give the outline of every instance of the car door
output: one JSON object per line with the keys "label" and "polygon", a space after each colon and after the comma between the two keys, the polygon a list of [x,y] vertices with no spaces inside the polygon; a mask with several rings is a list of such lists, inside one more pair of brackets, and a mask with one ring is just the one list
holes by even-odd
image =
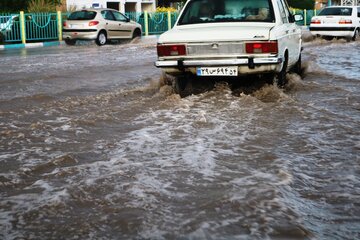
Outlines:
{"label": "car door", "polygon": [[113,11],[108,10],[104,10],[100,12],[102,16],[105,20],[107,22],[105,23],[106,27],[106,29],[108,36],[109,39],[112,39],[120,37],[118,30],[117,32],[118,27],[118,23],[115,18],[112,12]]}
{"label": "car door", "polygon": [[301,31],[295,23],[294,19],[289,10],[286,3],[282,0],[277,0],[277,3],[282,23],[283,23],[279,30],[280,30],[282,36],[279,44],[281,45],[279,49],[288,49],[288,65],[293,65],[298,59],[300,49],[301,39]]}
{"label": "car door", "polygon": [[129,21],[128,18],[119,12],[117,11],[112,11],[113,14],[118,24],[117,29],[120,38],[132,38],[133,28],[134,28],[134,24]]}

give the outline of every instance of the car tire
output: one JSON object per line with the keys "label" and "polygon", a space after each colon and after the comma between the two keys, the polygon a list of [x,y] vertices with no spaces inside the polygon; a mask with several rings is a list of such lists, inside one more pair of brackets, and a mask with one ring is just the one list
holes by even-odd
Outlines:
{"label": "car tire", "polygon": [[335,38],[332,36],[324,36],[322,37],[324,40],[331,41]]}
{"label": "car tire", "polygon": [[359,29],[356,29],[353,37],[352,38],[353,41],[356,41],[358,39],[360,32],[359,34]]}
{"label": "car tire", "polygon": [[300,76],[302,76],[302,59],[301,52],[298,59],[298,60],[293,67],[292,66],[291,72],[298,74]]}
{"label": "car tire", "polygon": [[192,94],[193,92],[193,88],[192,83],[193,79],[189,76],[180,76],[176,77],[173,83],[173,88],[175,93],[180,95],[181,98],[184,98]]}
{"label": "car tire", "polygon": [[141,35],[141,30],[137,28],[137,29],[134,30],[132,37],[132,39],[139,37],[141,37],[142,33]]}
{"label": "car tire", "polygon": [[98,46],[102,46],[106,44],[107,42],[107,36],[105,31],[100,31],[95,41]]}
{"label": "car tire", "polygon": [[285,58],[281,71],[277,74],[275,80],[275,84],[279,87],[283,88],[286,84],[287,82],[287,78],[286,78],[288,63],[288,57],[286,53]]}
{"label": "car tire", "polygon": [[76,44],[76,40],[74,39],[66,39],[64,40],[67,45],[72,46]]}

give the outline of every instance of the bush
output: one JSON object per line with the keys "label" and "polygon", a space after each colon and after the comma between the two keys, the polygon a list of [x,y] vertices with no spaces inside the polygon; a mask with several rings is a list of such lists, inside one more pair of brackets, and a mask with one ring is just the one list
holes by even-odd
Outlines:
{"label": "bush", "polygon": [[156,12],[168,12],[168,11],[172,12],[176,12],[177,10],[175,8],[169,7],[157,7],[156,10]]}
{"label": "bush", "polygon": [[314,1],[312,0],[288,0],[289,5],[293,8],[302,9],[314,9]]}
{"label": "bush", "polygon": [[27,7],[28,12],[52,12],[56,11],[56,6],[53,1],[45,0],[31,0],[28,5],[28,9]]}

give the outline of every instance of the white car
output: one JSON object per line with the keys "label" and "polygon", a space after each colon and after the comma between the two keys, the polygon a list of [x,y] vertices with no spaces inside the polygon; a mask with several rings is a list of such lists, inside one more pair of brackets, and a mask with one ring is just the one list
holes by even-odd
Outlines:
{"label": "white car", "polygon": [[248,74],[265,75],[270,78],[276,75],[275,79],[279,85],[284,85],[286,81],[286,72],[291,69],[300,74],[301,68],[301,29],[295,23],[295,19],[300,22],[304,18],[300,15],[293,16],[290,12],[286,0],[188,0],[184,7],[174,28],[163,34],[159,38],[157,47],[158,57],[155,66],[161,68],[168,74],[175,76],[174,90],[183,97],[191,94],[192,81],[197,78],[212,77],[232,78]]}
{"label": "white car", "polygon": [[326,7],[320,12],[318,16],[312,18],[310,26],[310,30],[313,36],[323,36],[331,38],[334,37],[344,37],[350,40],[355,40],[359,37],[360,25],[360,7],[350,6],[336,6],[332,7]]}

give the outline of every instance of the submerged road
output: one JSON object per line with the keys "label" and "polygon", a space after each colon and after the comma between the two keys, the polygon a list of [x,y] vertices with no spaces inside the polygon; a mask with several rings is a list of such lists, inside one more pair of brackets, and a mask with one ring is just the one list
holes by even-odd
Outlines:
{"label": "submerged road", "polygon": [[136,44],[108,45],[100,48],[90,43],[73,47],[65,46],[35,49],[0,51],[0,239],[273,239],[360,239],[360,54],[360,42],[346,43],[340,40],[330,42],[316,40],[305,44],[304,58],[305,78],[289,74],[289,83],[284,90],[270,85],[246,84],[235,89],[221,82],[211,91],[182,99],[163,83],[161,72],[153,66],[156,56],[155,43],[142,41]]}

